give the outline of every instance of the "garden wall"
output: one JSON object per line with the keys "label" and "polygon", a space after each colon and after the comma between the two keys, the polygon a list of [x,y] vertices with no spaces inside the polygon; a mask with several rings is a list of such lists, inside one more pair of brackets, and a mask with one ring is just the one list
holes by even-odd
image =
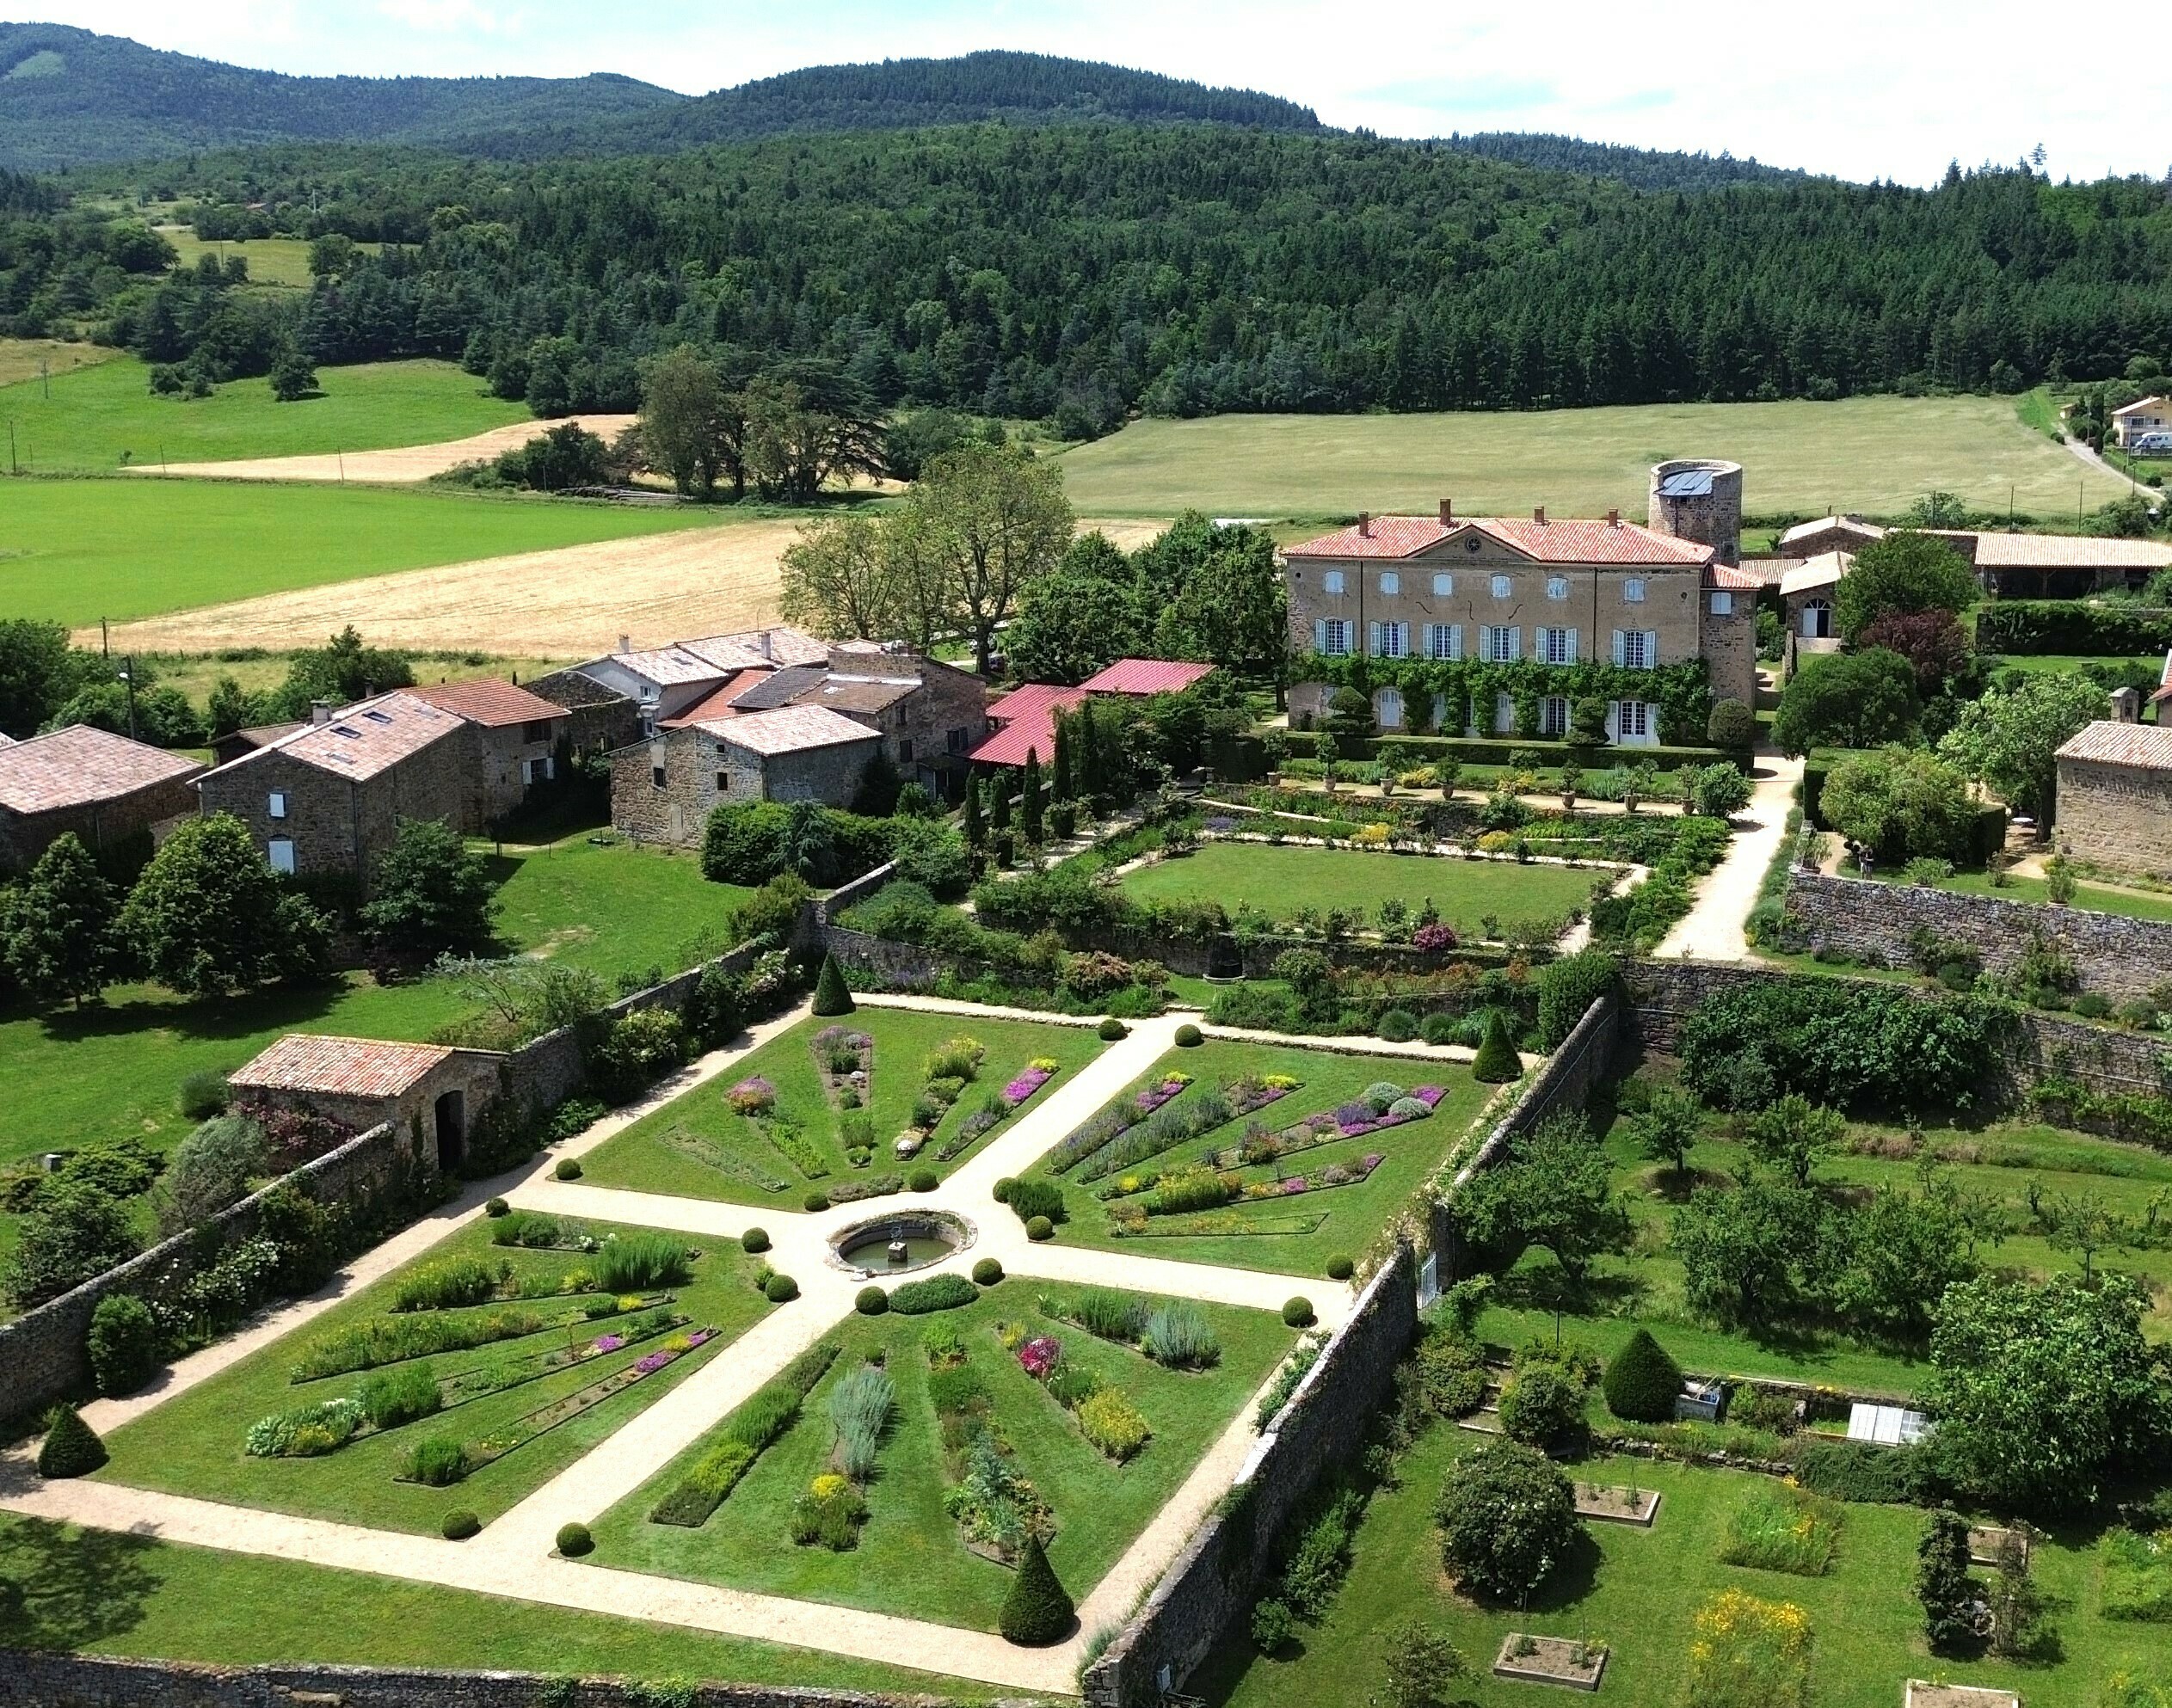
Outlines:
{"label": "garden wall", "polygon": [[[2021,1097],[2039,1079],[2054,1073],[2072,1077],[2099,1095],[2164,1094],[2172,1047],[2161,1035],[2127,1032],[2027,1011],[2003,1052],[2008,1083],[1988,1089],[2011,1097]],[[1810,976],[1764,968],[1684,962],[1643,961],[1625,964],[1622,979],[1627,993],[1624,1035],[1642,1048],[1664,1053],[1674,1050],[1683,1023],[1706,996],[1748,984]],[[1920,1001],[1937,999],[1930,991],[1886,984]]]}
{"label": "garden wall", "polygon": [[5,1416],[27,1416],[83,1387],[91,1379],[85,1341],[97,1303],[111,1293],[126,1293],[153,1303],[177,1295],[198,1270],[255,1232],[264,1198],[283,1187],[292,1187],[319,1202],[366,1202],[390,1189],[403,1165],[397,1129],[387,1122],[372,1128],[221,1212],[202,1226],[175,1236],[0,1328],[0,1370],[6,1372]]}
{"label": "garden wall", "polygon": [[[302,1665],[218,1668],[190,1663],[0,1650],[0,1708],[289,1708],[304,1702],[326,1708],[652,1708],[663,1699],[654,1688],[611,1679],[570,1679],[519,1672],[462,1672]],[[673,1693],[668,1699],[687,1708],[948,1708],[951,1698],[706,1682]]]}
{"label": "garden wall", "polygon": [[1455,1193],[1481,1170],[1495,1165],[1513,1136],[1535,1127],[1558,1110],[1584,1108],[1594,1088],[1610,1077],[1617,1053],[1622,1026],[1620,1005],[1611,993],[1596,998],[1563,1043],[1551,1054],[1468,1161],[1455,1173],[1446,1191],[1435,1195],[1430,1205],[1430,1235],[1441,1284],[1460,1278],[1461,1248],[1448,1205]]}
{"label": "garden wall", "polygon": [[1415,1333],[1418,1321],[1412,1254],[1406,1244],[1377,1272],[1265,1435],[1261,1437],[1223,1502],[1196,1532],[1143,1606],[1083,1676],[1083,1693],[1089,1708],[1141,1708],[1179,1686],[1237,1619],[1246,1616],[1269,1565],[1272,1539],[1326,1465],[1351,1458],[1393,1383],[1394,1373]]}
{"label": "garden wall", "polygon": [[1837,949],[1872,966],[1909,968],[1914,964],[1910,935],[1923,929],[1976,951],[1988,969],[2004,974],[2039,939],[2071,958],[2083,988],[2117,1001],[2139,997],[2172,976],[2172,925],[2061,906],[1796,871],[1790,876],[1785,895],[1786,911],[1806,934],[1811,949]]}

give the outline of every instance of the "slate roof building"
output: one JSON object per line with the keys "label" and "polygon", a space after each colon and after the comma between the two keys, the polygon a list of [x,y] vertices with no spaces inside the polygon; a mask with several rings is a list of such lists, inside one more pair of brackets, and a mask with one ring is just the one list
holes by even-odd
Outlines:
{"label": "slate roof building", "polygon": [[18,741],[0,740],[0,873],[25,870],[63,833],[72,832],[92,851],[120,858],[132,839],[146,856],[155,828],[193,813],[196,801],[192,784],[206,768],[195,759],[87,725],[77,725]]}

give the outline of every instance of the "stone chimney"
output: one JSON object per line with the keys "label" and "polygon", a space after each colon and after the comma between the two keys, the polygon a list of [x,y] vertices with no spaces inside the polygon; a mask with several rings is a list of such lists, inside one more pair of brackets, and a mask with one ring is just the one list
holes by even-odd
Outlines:
{"label": "stone chimney", "polygon": [[311,722],[312,725],[320,726],[327,725],[332,722],[335,710],[331,702],[319,699],[312,701],[311,710]]}
{"label": "stone chimney", "polygon": [[618,637],[617,652],[622,654],[631,653],[631,636],[621,633]]}
{"label": "stone chimney", "polygon": [[1533,513],[1533,522],[1539,525],[1545,525],[1547,522],[1546,510],[1542,505],[1534,507]]}
{"label": "stone chimney", "polygon": [[2122,723],[2132,724],[2139,722],[2141,696],[2138,690],[2132,686],[2123,686],[2112,691],[2109,697],[2112,721]]}
{"label": "stone chimney", "polygon": [[1610,527],[1617,529],[1620,525],[1620,512],[1618,508],[1612,508],[1608,511],[1606,517],[1607,525]]}
{"label": "stone chimney", "polygon": [[1360,512],[1357,519],[1357,531],[1360,538],[1371,538],[1371,518],[1369,513]]}
{"label": "stone chimney", "polygon": [[1445,527],[1452,524],[1453,519],[1452,500],[1444,496],[1439,501],[1438,519],[1440,525]]}

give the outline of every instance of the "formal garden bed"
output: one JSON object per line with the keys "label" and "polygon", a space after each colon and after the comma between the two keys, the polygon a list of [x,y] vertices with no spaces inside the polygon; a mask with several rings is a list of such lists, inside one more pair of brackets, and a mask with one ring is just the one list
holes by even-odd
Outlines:
{"label": "formal garden bed", "polygon": [[1043,1158],[1030,1177],[1061,1207],[1058,1241],[1279,1273],[1320,1274],[1332,1257],[1360,1256],[1436,1167],[1464,1140],[1490,1092],[1463,1063],[1318,1051],[1211,1038],[1196,1048],[1176,1049]]}
{"label": "formal garden bed", "polygon": [[1576,1511],[1585,1518],[1610,1522],[1625,1523],[1649,1529],[1655,1522],[1661,1499],[1659,1491],[1634,1484],[1622,1486],[1610,1486],[1579,1480],[1575,1486]]}
{"label": "formal garden bed", "polygon": [[1599,1689],[1608,1659],[1607,1647],[1584,1640],[1513,1632],[1504,1638],[1491,1669],[1495,1677],[1511,1680],[1558,1686],[1588,1692]]}
{"label": "formal garden bed", "polygon": [[756,1262],[736,1246],[594,1223],[580,1230],[593,1252],[491,1244],[504,1219],[465,1228],[421,1258],[113,1433],[102,1478],[171,1493],[381,1528],[436,1535],[448,1508],[467,1508],[488,1522],[563,1470],[698,1368],[772,1308],[753,1284]]}
{"label": "formal garden bed", "polygon": [[583,1158],[584,1178],[602,1186],[797,1209],[810,1192],[835,1203],[896,1194],[924,1169],[944,1176],[1092,1059],[1104,1046],[1092,1028],[866,1006],[839,1020],[810,1019],[791,1028],[718,1077],[642,1119]]}
{"label": "formal garden bed", "polygon": [[[596,1564],[992,1630],[1026,1540],[1038,1537],[1066,1589],[1081,1600],[1172,1496],[1296,1338],[1272,1313],[1047,1287],[1013,1276],[957,1310],[851,1318],[800,1371],[796,1397],[759,1395],[596,1522]],[[1177,1310],[1190,1359],[1179,1367],[1150,1355],[1169,1342],[1124,1343],[1077,1324],[1104,1298],[1098,1328]],[[839,1389],[871,1369],[889,1385],[889,1404],[876,1430],[865,1457],[853,1457]],[[809,1508],[827,1500],[858,1514],[823,1533],[819,1512],[807,1542]],[[722,1477],[704,1466],[729,1465],[728,1491],[695,1515]],[[683,1490],[705,1476],[709,1485],[690,1506]],[[760,1439],[751,1457],[730,1444]]]}

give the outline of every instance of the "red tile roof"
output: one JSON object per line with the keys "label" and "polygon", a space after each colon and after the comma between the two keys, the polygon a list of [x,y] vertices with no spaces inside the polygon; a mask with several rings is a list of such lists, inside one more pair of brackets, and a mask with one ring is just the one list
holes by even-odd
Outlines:
{"label": "red tile roof", "polygon": [[1116,661],[1080,685],[1087,692],[1148,695],[1180,691],[1214,670],[1213,665],[1127,657]]}
{"label": "red tile roof", "polygon": [[2157,771],[2172,772],[2172,727],[2104,720],[2090,722],[2058,750],[2056,758],[2084,760]]}
{"label": "red tile roof", "polygon": [[1763,577],[1756,572],[1722,564],[1707,565],[1702,585],[1707,589],[1757,592],[1767,585]]}
{"label": "red tile roof", "polygon": [[1445,525],[1431,517],[1381,516],[1371,519],[1368,533],[1355,526],[1285,549],[1285,557],[1404,559],[1424,552],[1473,529],[1538,562],[1551,563],[1691,568],[1711,561],[1714,550],[1627,522],[1566,519],[1542,523],[1525,519],[1475,517],[1455,519]]}
{"label": "red tile roof", "polygon": [[275,752],[330,774],[360,780],[374,777],[464,727],[465,719],[402,689],[345,708],[323,724],[312,723],[233,761],[213,775],[222,775]]}
{"label": "red tile roof", "polygon": [[1076,704],[1085,697],[1084,687],[1062,687],[1055,685],[1028,683],[999,697],[986,708],[986,715],[992,722],[1004,722],[1037,713],[1045,714],[1051,706]]}
{"label": "red tile roof", "polygon": [[32,814],[114,800],[161,783],[181,781],[205,770],[200,762],[187,756],[156,748],[88,725],[76,725],[0,747],[0,808],[19,814]]}
{"label": "red tile roof", "polygon": [[721,740],[766,757],[860,742],[879,743],[880,735],[862,724],[821,706],[795,705],[711,719],[700,726],[704,732]]}
{"label": "red tile roof", "polygon": [[308,1091],[364,1097],[392,1097],[405,1092],[455,1053],[450,1048],[324,1035],[286,1035],[227,1078],[235,1087]]}
{"label": "red tile roof", "polygon": [[472,679],[413,688],[408,691],[429,703],[458,715],[484,728],[504,728],[532,722],[561,719],[569,716],[568,710],[508,680],[497,679]]}
{"label": "red tile roof", "polygon": [[658,728],[673,728],[733,715],[734,703],[741,695],[767,679],[771,673],[765,670],[745,670],[730,676],[722,685],[674,717],[660,720]]}

